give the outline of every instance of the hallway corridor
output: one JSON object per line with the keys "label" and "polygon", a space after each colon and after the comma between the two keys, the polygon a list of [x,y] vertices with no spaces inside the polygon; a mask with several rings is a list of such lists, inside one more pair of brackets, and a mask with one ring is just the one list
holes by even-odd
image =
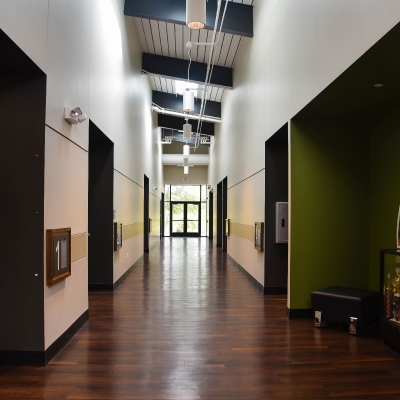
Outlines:
{"label": "hallway corridor", "polygon": [[286,321],[286,298],[281,296],[263,297],[227,259],[222,252],[210,246],[208,239],[173,239],[166,238],[144,260],[115,293],[90,293],[90,320],[47,367],[0,367],[0,399],[116,399],[193,400],[239,399],[250,400],[351,398],[356,399],[400,399],[400,356],[384,345],[381,340],[372,336],[354,337],[338,329],[315,330],[312,321]]}

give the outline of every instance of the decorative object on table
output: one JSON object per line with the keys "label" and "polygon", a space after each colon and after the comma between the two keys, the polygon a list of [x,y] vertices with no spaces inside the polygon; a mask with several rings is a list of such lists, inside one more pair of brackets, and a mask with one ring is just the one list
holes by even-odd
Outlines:
{"label": "decorative object on table", "polygon": [[122,234],[122,222],[115,222],[113,223],[114,227],[114,251],[118,251],[119,248],[122,247],[122,243],[123,239]]}
{"label": "decorative object on table", "polygon": [[47,286],[52,286],[65,279],[71,275],[71,228],[63,228],[61,229],[48,229],[46,232],[46,280]]}
{"label": "decorative object on table", "polygon": [[256,222],[255,225],[255,240],[254,238],[255,247],[258,251],[263,252],[264,250],[264,223],[262,222]]}

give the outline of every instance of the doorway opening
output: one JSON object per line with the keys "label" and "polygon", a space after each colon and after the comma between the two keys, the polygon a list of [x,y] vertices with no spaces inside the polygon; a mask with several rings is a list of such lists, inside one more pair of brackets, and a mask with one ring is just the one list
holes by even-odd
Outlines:
{"label": "doorway opening", "polygon": [[113,196],[114,174],[114,143],[91,121],[89,121],[89,175],[88,218],[89,237],[88,238],[88,252],[89,290],[93,291],[114,290],[113,263]]}
{"label": "doorway opening", "polygon": [[164,236],[168,237],[203,237],[207,236],[207,187],[204,185],[187,185],[183,186],[165,185],[164,212]]}
{"label": "doorway opening", "polygon": [[288,123],[281,128],[265,143],[265,233],[264,266],[265,270],[264,287],[264,294],[287,294],[288,267],[288,219],[286,211],[288,210],[288,188],[289,182],[288,159]]}

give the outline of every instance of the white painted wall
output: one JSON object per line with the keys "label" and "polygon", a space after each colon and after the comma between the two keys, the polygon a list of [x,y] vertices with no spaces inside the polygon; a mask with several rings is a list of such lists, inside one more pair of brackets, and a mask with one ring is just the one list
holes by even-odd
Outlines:
{"label": "white painted wall", "polygon": [[[53,129],[46,128],[45,193],[45,228],[72,227],[72,234],[87,232],[88,160],[88,121],[71,127],[63,118],[64,106],[80,107],[97,126],[114,142],[115,156],[115,169],[126,175],[128,179],[115,172],[114,199],[117,218],[121,218],[125,224],[143,221],[143,175],[148,175],[151,187],[163,188],[163,172],[157,118],[151,111],[151,88],[147,77],[141,74],[141,47],[133,18],[123,15],[124,0],[0,0],[0,26],[37,64],[47,75],[47,95],[46,124]],[[73,264],[71,277],[50,289],[45,286],[45,349],[49,347],[88,307],[87,257]],[[143,253],[143,235],[139,235],[123,245],[130,257],[114,257],[114,281],[119,278]],[[152,199],[151,212],[153,220],[159,220],[159,200]],[[161,197],[161,190],[154,195]]]}
{"label": "white painted wall", "polygon": [[[164,180],[166,185],[182,185],[186,184],[193,185],[206,185],[208,182],[208,167],[204,166],[197,166],[189,168],[189,175],[184,175],[184,171],[183,167],[171,166],[164,166]],[[182,179],[186,177],[190,180],[185,184]]]}
{"label": "white painted wall", "polygon": [[[88,153],[76,145],[50,129],[46,127],[45,158],[46,162],[45,173],[45,217],[44,226],[45,230],[71,227],[71,234],[73,235],[87,232],[88,209],[87,205],[88,175]],[[74,323],[88,308],[88,259],[86,257],[72,264],[71,276],[62,282],[51,287],[46,287],[46,278],[44,289],[45,324],[45,345],[46,349]],[[46,257],[45,247],[44,256]]]}
{"label": "white painted wall", "polygon": [[[114,170],[114,197],[115,221],[122,222],[124,226],[143,222],[144,188],[140,186]],[[126,240],[123,237],[123,245],[114,254],[114,262],[113,281],[115,283],[143,254],[143,233]]]}
{"label": "white painted wall", "polygon": [[[216,124],[215,141],[210,151],[209,182],[214,187],[227,175],[229,187],[251,176],[264,168],[264,143],[270,137],[396,24],[400,21],[400,2],[396,0],[338,0],[332,1],[310,0],[256,0],[254,10],[254,39],[243,38],[234,69],[234,90],[225,92],[222,107],[222,124]],[[237,202],[232,196],[246,196],[241,199],[246,205],[252,203],[252,199],[264,193],[264,183],[254,179],[245,192],[229,191],[228,198],[232,208]],[[264,215],[264,205],[260,203],[257,207],[256,214]],[[250,257],[243,244],[243,258]],[[237,212],[228,207],[228,213]]]}

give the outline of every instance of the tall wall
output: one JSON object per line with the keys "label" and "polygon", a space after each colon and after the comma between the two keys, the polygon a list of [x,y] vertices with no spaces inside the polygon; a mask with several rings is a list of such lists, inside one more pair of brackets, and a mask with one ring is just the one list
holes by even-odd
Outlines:
{"label": "tall wall", "polygon": [[[88,309],[87,261],[88,187],[88,120],[78,125],[70,125],[63,118],[64,106],[80,107],[105,135],[114,142],[114,207],[116,211],[116,220],[121,220],[129,236],[124,243],[123,252],[114,255],[114,281],[123,275],[143,254],[143,178],[145,173],[150,179],[150,187],[163,188],[161,152],[156,125],[156,118],[151,111],[151,89],[147,78],[141,74],[141,48],[133,18],[123,16],[124,0],[53,0],[11,1],[0,0],[0,26],[11,38],[47,75],[46,126],[42,127],[45,135],[45,192],[44,229],[71,227],[73,238],[73,254],[72,275],[62,283],[49,288],[45,285],[44,292],[45,335],[44,346],[45,350]],[[159,201],[162,191],[154,192],[150,213],[154,221],[159,219]]]}
{"label": "tall wall", "polygon": [[311,309],[311,292],[328,286],[344,286],[368,289],[369,195],[369,143],[365,136],[365,130],[349,121],[331,120],[300,120],[296,119],[291,122],[290,134],[291,156],[291,191],[290,278],[293,283],[290,288],[290,298],[289,309]]}
{"label": "tall wall", "polygon": [[[365,0],[361,2],[305,0],[256,0],[254,8],[254,38],[243,38],[234,67],[234,90],[225,92],[222,104],[222,123],[216,126],[215,141],[210,150],[209,183],[214,187],[227,175],[230,188],[246,179],[246,190],[228,190],[229,203],[228,214],[238,213],[235,204],[251,205],[265,189],[264,180],[256,177],[265,166],[264,155],[265,141],[286,123],[400,20],[400,4],[395,0]],[[252,251],[244,238],[238,237],[228,243],[228,255],[240,247],[244,258],[253,258]],[[258,218],[264,216],[264,203],[261,199],[252,212]],[[253,261],[247,265],[241,265],[256,278],[257,263]],[[255,224],[251,215],[242,220],[244,224]]]}

